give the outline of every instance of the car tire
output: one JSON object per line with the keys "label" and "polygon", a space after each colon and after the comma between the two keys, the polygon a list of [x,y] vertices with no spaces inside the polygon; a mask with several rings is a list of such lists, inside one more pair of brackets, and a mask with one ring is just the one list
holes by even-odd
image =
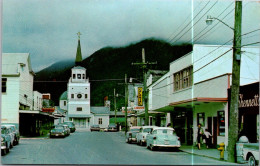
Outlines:
{"label": "car tire", "polygon": [[14,142],[12,143],[10,143],[10,149],[14,147],[13,146]]}
{"label": "car tire", "polygon": [[7,154],[7,150],[6,149],[2,149],[1,152],[1,156],[3,156]]}
{"label": "car tire", "polygon": [[128,139],[126,139],[126,143],[129,143]]}
{"label": "car tire", "polygon": [[157,147],[150,145],[151,152],[152,151],[156,151],[157,149]]}
{"label": "car tire", "polygon": [[149,149],[150,149],[150,147],[147,143],[146,148]]}
{"label": "car tire", "polygon": [[249,159],[248,160],[248,165],[251,166],[256,166],[256,164],[257,164],[255,159],[253,155],[250,155]]}
{"label": "car tire", "polygon": [[8,147],[8,143],[6,147],[7,147],[6,149],[6,153],[9,153],[10,149],[10,146]]}

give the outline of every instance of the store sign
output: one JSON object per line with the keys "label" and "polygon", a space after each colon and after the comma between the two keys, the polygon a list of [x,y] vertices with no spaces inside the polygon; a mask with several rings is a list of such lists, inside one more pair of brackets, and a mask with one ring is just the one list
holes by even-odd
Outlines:
{"label": "store sign", "polygon": [[138,97],[137,95],[138,99],[138,106],[142,106],[143,104],[143,98],[142,100],[143,96],[143,92],[142,87],[138,87]]}
{"label": "store sign", "polygon": [[256,94],[249,99],[245,99],[243,98],[243,94],[239,94],[239,107],[252,107],[259,106],[259,98],[258,94]]}

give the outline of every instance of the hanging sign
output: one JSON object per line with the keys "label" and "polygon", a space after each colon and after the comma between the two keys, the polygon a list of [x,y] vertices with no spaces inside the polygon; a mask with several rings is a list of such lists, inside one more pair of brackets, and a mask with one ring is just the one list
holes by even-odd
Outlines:
{"label": "hanging sign", "polygon": [[142,100],[143,96],[142,92],[143,93],[142,87],[138,87],[138,97],[137,95],[138,99],[138,106],[142,106],[143,104],[143,98]]}

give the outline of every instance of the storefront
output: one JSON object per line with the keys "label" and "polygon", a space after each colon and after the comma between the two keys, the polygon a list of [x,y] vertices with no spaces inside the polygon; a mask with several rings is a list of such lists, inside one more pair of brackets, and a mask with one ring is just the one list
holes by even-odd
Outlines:
{"label": "storefront", "polygon": [[[243,135],[247,136],[249,140],[249,142],[254,143],[259,142],[259,82],[255,82],[257,83],[247,84],[249,85],[240,86],[239,101],[239,137]],[[228,92],[229,94],[229,104],[230,102],[230,95],[231,93],[229,88]],[[230,107],[229,110],[230,112]]]}

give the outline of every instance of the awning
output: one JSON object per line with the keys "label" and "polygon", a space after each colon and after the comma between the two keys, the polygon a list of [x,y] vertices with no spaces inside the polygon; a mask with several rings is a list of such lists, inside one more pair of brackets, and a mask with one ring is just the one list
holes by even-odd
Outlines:
{"label": "awning", "polygon": [[68,114],[68,117],[73,118],[90,118],[93,116],[90,114],[85,114],[87,115],[81,114]]}

